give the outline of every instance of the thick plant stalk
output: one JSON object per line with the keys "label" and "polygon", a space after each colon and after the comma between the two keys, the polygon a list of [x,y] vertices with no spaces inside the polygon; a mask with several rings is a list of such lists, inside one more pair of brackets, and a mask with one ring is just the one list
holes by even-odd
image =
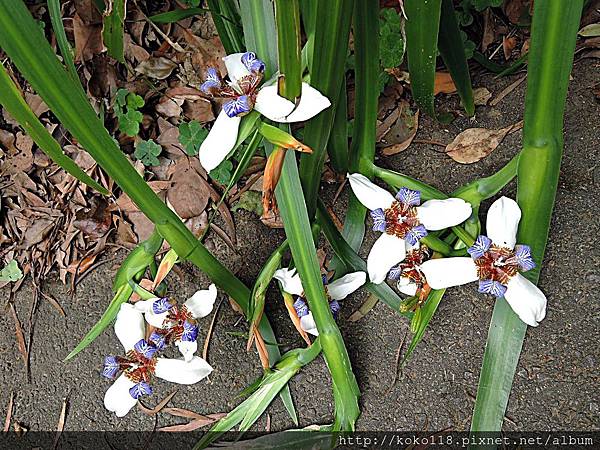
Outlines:
{"label": "thick plant stalk", "polygon": [[212,18],[224,48],[227,54],[235,53],[243,51],[243,37],[240,29],[236,22],[237,14],[232,0],[207,0],[207,5],[210,10]]}
{"label": "thick plant stalk", "polygon": [[[317,327],[325,359],[332,377],[335,405],[335,413],[334,430],[353,431],[355,422],[359,414],[358,399],[359,391],[343,339],[330,309],[323,284],[306,204],[303,197],[295,156],[292,152],[287,152],[281,178],[276,190],[277,199],[292,255],[303,283],[304,292]],[[300,73],[297,69],[300,65],[299,37],[300,33],[299,8],[298,0],[276,0],[279,69],[286,83],[280,84],[280,94],[290,100],[296,99],[300,94]]]}
{"label": "thick plant stalk", "polygon": [[[106,172],[123,190],[155,225],[159,233],[166,239],[182,260],[187,259],[205,273],[217,286],[228,294],[246,311],[251,291],[209,252],[186,227],[176,214],[166,206],[138,174],[111,137],[89,103],[83,91],[67,73],[56,57],[42,33],[22,1],[0,2],[0,46],[57,117]],[[267,320],[262,318],[260,330],[268,344],[269,357],[273,364],[280,356],[273,332]]]}
{"label": "thick plant stalk", "polygon": [[[584,0],[563,1],[557,0],[535,1],[532,27],[523,136],[523,147],[518,166],[518,189],[517,200],[523,212],[517,242],[529,245],[537,265],[536,269],[523,274],[532,281],[537,282],[545,249],[558,180],[563,144],[563,114],[576,37]],[[504,299],[499,299],[496,303],[491,321],[471,427],[471,431],[499,431],[501,428],[514,376],[527,326],[515,314]]]}

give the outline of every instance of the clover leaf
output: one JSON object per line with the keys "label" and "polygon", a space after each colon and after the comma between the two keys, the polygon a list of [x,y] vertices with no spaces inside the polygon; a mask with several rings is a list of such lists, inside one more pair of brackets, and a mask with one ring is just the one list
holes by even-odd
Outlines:
{"label": "clover leaf", "polygon": [[187,123],[181,123],[179,127],[179,141],[183,146],[186,152],[190,156],[194,156],[198,154],[201,145],[208,134],[208,130],[202,127],[199,122],[193,120]]}
{"label": "clover leaf", "polygon": [[22,278],[23,274],[21,270],[18,266],[17,261],[13,259],[0,271],[0,282],[13,282],[18,280]]}
{"label": "clover leaf", "polygon": [[156,166],[160,163],[157,157],[159,156],[162,151],[162,147],[158,144],[151,140],[143,141],[142,139],[136,146],[134,154],[134,157],[142,162],[146,166]]}

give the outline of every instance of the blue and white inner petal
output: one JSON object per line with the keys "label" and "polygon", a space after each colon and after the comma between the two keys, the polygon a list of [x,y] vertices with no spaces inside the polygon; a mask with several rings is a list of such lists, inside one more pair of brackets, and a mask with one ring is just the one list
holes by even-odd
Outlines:
{"label": "blue and white inner petal", "polygon": [[136,384],[128,390],[131,396],[131,397],[137,400],[138,399],[142,396],[152,395],[152,389],[150,385],[146,382],[143,381]]}

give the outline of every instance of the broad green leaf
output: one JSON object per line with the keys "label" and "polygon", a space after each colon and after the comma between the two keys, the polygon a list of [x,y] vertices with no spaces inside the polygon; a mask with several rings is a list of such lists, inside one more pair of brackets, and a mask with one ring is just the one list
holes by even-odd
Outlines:
{"label": "broad green leaf", "polygon": [[432,117],[435,117],[434,102],[434,87],[438,38],[441,7],[441,0],[405,0],[404,6],[408,19],[405,23],[408,65],[411,83],[411,90],[415,101],[419,107]]}
{"label": "broad green leaf", "polygon": [[[517,201],[522,211],[522,217],[517,238],[518,243],[529,245],[537,267],[523,275],[531,281],[537,282],[546,245],[559,174],[563,147],[563,124],[565,103],[580,18],[584,0],[566,1],[535,1],[534,8],[526,93],[523,135],[523,149],[518,160],[518,174]],[[498,299],[495,305],[487,340],[471,427],[472,432],[501,430],[514,376],[527,327],[512,310],[504,299]]]}
{"label": "broad green leaf", "polygon": [[23,274],[21,270],[18,266],[17,261],[13,259],[2,269],[0,271],[0,282],[12,282],[17,281],[23,277]]}
{"label": "broad green leaf", "polygon": [[108,50],[108,54],[121,63],[125,63],[124,52],[124,22],[126,14],[126,0],[112,0],[110,14],[103,16],[103,28],[102,33],[103,37],[103,41]]}
{"label": "broad green leaf", "polygon": [[179,142],[183,145],[186,152],[189,156],[194,156],[198,154],[201,145],[208,134],[208,130],[202,127],[202,126],[196,119],[189,122],[184,122],[179,125]]}
{"label": "broad green leaf", "polygon": [[134,157],[142,162],[146,166],[158,166],[160,162],[157,157],[159,156],[162,151],[162,147],[151,139],[147,140],[139,141],[136,145],[134,153]]}

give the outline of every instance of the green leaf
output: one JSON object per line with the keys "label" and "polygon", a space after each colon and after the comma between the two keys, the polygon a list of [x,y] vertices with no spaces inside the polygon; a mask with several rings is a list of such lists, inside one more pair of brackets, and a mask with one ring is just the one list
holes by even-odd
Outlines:
{"label": "green leaf", "polygon": [[126,104],[128,108],[134,109],[138,109],[144,106],[145,102],[142,96],[129,92],[128,93],[126,97]]}
{"label": "green leaf", "polygon": [[242,193],[239,201],[232,207],[232,211],[237,211],[238,209],[242,209],[257,214],[259,217],[263,215],[262,198],[261,193],[255,191],[249,190]]}
{"label": "green leaf", "polygon": [[211,10],[203,8],[198,8],[194,7],[194,8],[181,9],[177,9],[154,15],[148,18],[153,22],[159,24],[165,24],[177,22],[184,19],[198,15]]}
{"label": "green leaf", "polygon": [[475,8],[477,11],[481,11],[489,7],[497,7],[501,6],[504,0],[471,0],[472,4]]}
{"label": "green leaf", "polygon": [[442,0],[440,25],[438,43],[438,48],[444,62],[451,75],[460,97],[464,108],[468,116],[473,116],[475,112],[474,98],[467,59],[466,51],[454,10],[452,0]]}
{"label": "green leaf", "polygon": [[218,183],[222,185],[227,185],[231,180],[231,172],[233,168],[232,162],[228,160],[223,160],[216,168],[209,172],[209,176]]}
{"label": "green leaf", "polygon": [[195,156],[198,154],[201,144],[208,135],[208,130],[202,127],[198,121],[194,120],[186,123],[181,123],[179,126],[179,142],[183,145],[186,152],[189,156]]}
{"label": "green leaf", "polygon": [[0,282],[13,282],[18,280],[22,278],[23,274],[21,270],[18,266],[17,261],[13,259],[0,271]]}
{"label": "green leaf", "polygon": [[67,39],[63,23],[62,21],[60,0],[48,0],[48,8],[51,21],[55,36],[67,69],[72,78],[78,82],[80,81],[74,64],[72,49]]}
{"label": "green leaf", "polygon": [[122,107],[126,105],[126,99],[129,94],[128,90],[123,88],[119,88],[121,89],[118,89],[115,95],[115,101],[116,105]]}
{"label": "green leaf", "polygon": [[144,140],[137,143],[134,153],[134,157],[142,162],[146,166],[156,166],[160,164],[160,162],[157,157],[159,156],[162,151],[162,147],[158,144],[151,140],[144,141]]}
{"label": "green leaf", "polygon": [[[563,125],[565,101],[573,59],[578,28],[584,0],[575,0],[567,2],[555,1],[550,2],[534,1],[534,8],[527,80],[523,135],[523,149],[518,160],[518,174],[517,201],[522,211],[522,217],[517,238],[518,243],[529,245],[537,267],[523,274],[530,281],[537,282],[545,249],[559,176],[563,145]],[[470,432],[493,432],[501,429],[523,341],[527,327],[512,310],[505,299],[498,299],[495,304],[487,340]]]}
{"label": "green leaf", "polygon": [[132,137],[136,136],[139,132],[140,123],[141,123],[143,119],[143,115],[138,111],[129,108],[125,114],[117,114],[119,125],[119,130],[129,136]]}
{"label": "green leaf", "polygon": [[125,63],[124,52],[124,23],[126,11],[126,0],[112,0],[110,15],[104,15],[103,20],[103,28],[102,33],[103,37],[103,41],[108,50],[108,54],[121,63]]}
{"label": "green leaf", "polygon": [[401,65],[404,57],[405,44],[402,34],[402,23],[400,14],[393,8],[384,8],[380,10],[379,45],[379,55],[382,68],[394,68]]}
{"label": "green leaf", "polygon": [[438,38],[441,8],[441,0],[405,0],[404,5],[408,19],[405,24],[407,43],[407,55],[413,98],[419,107],[432,117],[435,117],[434,102],[434,87]]}

